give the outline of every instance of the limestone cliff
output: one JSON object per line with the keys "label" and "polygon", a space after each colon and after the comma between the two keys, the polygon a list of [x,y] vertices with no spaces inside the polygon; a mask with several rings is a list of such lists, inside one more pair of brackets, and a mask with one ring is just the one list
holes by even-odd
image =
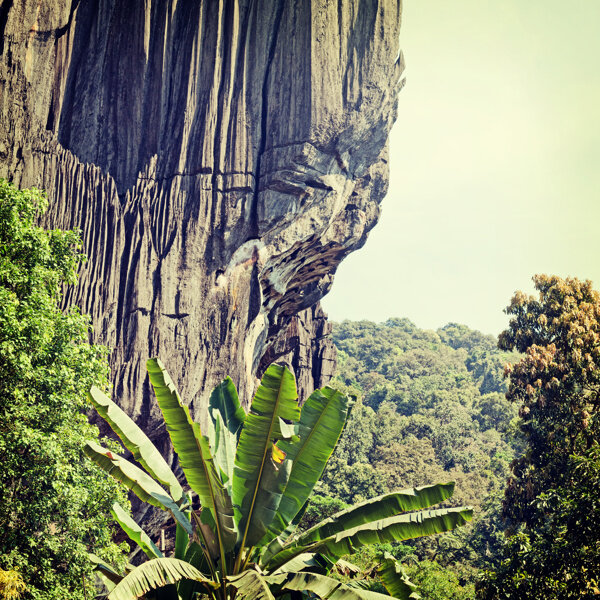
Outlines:
{"label": "limestone cliff", "polygon": [[47,225],[63,228],[80,227],[89,260],[66,300],[92,315],[96,341],[110,346],[116,399],[144,426],[154,423],[154,406],[144,385],[146,358],[160,355],[197,415],[213,385],[230,373],[244,398],[253,391],[255,379],[270,361],[285,355],[295,367],[303,391],[326,382],[332,371],[333,357],[328,324],[317,302],[330,288],[337,265],[350,252],[360,247],[376,221],[387,184],[387,137],[395,116],[403,66],[399,50],[400,0],[3,0],[0,8],[0,174],[22,187],[36,186],[46,189],[52,202]]}

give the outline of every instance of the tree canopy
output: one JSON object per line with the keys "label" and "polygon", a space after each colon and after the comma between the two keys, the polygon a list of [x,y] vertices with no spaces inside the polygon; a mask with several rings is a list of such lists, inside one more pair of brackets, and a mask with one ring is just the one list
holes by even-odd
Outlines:
{"label": "tree canopy", "polygon": [[84,441],[97,433],[81,410],[90,384],[107,387],[106,349],[88,344],[89,321],[75,309],[63,312],[60,307],[63,285],[75,283],[77,266],[81,258],[79,237],[75,231],[47,231],[35,224],[47,205],[44,195],[36,190],[20,190],[0,179],[0,488],[3,492],[0,507],[0,569],[19,571],[26,583],[28,597],[42,599],[83,598],[83,576],[91,571],[86,552],[92,548],[101,554],[116,556],[116,548],[112,542],[109,507],[122,494],[83,454]]}
{"label": "tree canopy", "polygon": [[[435,331],[420,329],[407,319],[392,319],[379,324],[368,321],[333,323],[333,337],[338,350],[338,371],[334,384],[359,397],[340,442],[310,503],[318,510],[336,502],[353,503],[403,486],[416,486],[449,478],[457,483],[452,503],[475,505],[475,517],[471,524],[455,533],[393,545],[390,551],[400,558],[408,554],[414,559],[434,561],[426,570],[431,576],[431,588],[442,586],[441,579],[463,599],[473,598],[473,585],[478,568],[494,565],[495,550],[501,541],[503,527],[500,521],[501,497],[512,458],[519,452],[521,443],[515,435],[518,408],[505,399],[507,383],[504,377],[504,363],[518,360],[519,353],[497,349],[496,339],[458,324],[450,324]],[[424,598],[437,597],[425,592],[429,583],[418,587]],[[362,565],[367,558],[362,554],[349,559]]]}
{"label": "tree canopy", "polygon": [[599,510],[600,436],[600,296],[592,287],[591,282],[541,275],[533,279],[539,294],[537,298],[517,292],[507,310],[512,317],[509,328],[500,335],[499,346],[506,350],[516,349],[525,354],[514,367],[508,367],[510,382],[507,397],[520,405],[520,428],[526,442],[525,452],[513,462],[502,511],[511,525],[511,534],[504,548],[501,564],[485,578],[480,594],[482,598],[528,598],[561,599],[586,597],[597,593],[600,586],[600,529]]}

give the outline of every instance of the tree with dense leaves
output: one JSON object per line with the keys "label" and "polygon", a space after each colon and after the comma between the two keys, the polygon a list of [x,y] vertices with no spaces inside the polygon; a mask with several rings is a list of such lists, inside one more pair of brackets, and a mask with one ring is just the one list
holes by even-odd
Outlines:
{"label": "tree with dense leaves", "polygon": [[428,560],[424,560],[415,565],[408,563],[407,573],[418,591],[420,600],[472,600],[474,592],[473,584],[461,584],[458,575],[454,572],[439,564],[435,561]]}
{"label": "tree with dense leaves", "polygon": [[581,455],[598,443],[600,431],[600,296],[592,287],[591,282],[540,275],[534,278],[535,286],[540,293],[538,299],[517,292],[506,312],[513,316],[508,329],[499,337],[499,347],[506,349],[516,349],[526,354],[514,367],[508,366],[510,381],[507,399],[520,404],[521,430],[527,442],[527,451],[512,465],[513,475],[509,480],[504,511],[506,517],[525,524],[529,527],[534,527],[538,512],[530,505],[538,495],[567,481],[570,474],[568,467],[571,455]]}
{"label": "tree with dense leaves", "polygon": [[76,281],[76,269],[80,260],[78,235],[72,231],[46,231],[35,224],[47,205],[45,197],[37,190],[20,190],[0,179],[0,560],[0,569],[10,573],[20,573],[27,587],[25,597],[45,600],[83,598],[83,577],[91,572],[86,552],[91,549],[106,556],[116,557],[118,550],[111,540],[112,529],[109,508],[123,494],[83,454],[84,441],[98,433],[89,423],[81,410],[90,384],[107,387],[106,350],[88,344],[89,320],[74,310],[63,312],[60,308],[62,286]]}
{"label": "tree with dense leaves", "polygon": [[504,502],[503,512],[511,527],[501,564],[494,572],[486,575],[480,589],[480,598],[528,598],[561,599],[586,597],[597,593],[600,580],[600,525],[598,521],[600,456],[600,295],[592,289],[592,282],[541,275],[533,278],[539,299],[517,292],[506,312],[513,316],[507,330],[500,335],[499,346],[505,349],[515,349],[526,354],[514,367],[508,367],[510,381],[507,398],[520,404],[521,430],[526,442],[526,452],[513,462]]}

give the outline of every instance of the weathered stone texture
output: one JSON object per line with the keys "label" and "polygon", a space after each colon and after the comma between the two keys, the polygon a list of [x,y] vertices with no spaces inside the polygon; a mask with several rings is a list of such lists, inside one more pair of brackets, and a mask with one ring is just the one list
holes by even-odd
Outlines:
{"label": "weathered stone texture", "polygon": [[0,60],[0,174],[20,185],[46,188],[52,203],[46,223],[57,228],[81,227],[88,260],[67,300],[93,316],[96,340],[111,347],[116,398],[144,425],[154,421],[154,407],[143,383],[146,357],[160,355],[197,414],[213,385],[230,373],[245,397],[252,393],[257,376],[271,360],[284,355],[294,365],[304,392],[327,381],[334,367],[328,324],[317,302],[329,290],[336,267],[348,253],[360,247],[376,221],[387,184],[387,137],[395,117],[402,65],[399,47],[400,0],[134,0],[4,0],[0,8],[0,28],[3,32]]}

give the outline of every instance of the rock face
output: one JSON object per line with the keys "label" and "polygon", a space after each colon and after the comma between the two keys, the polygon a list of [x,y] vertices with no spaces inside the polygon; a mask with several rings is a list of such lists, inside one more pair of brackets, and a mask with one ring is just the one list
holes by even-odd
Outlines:
{"label": "rock face", "polygon": [[399,52],[400,0],[84,0],[3,0],[0,9],[0,174],[22,187],[36,186],[46,189],[52,204],[45,224],[62,228],[80,227],[88,260],[67,300],[92,316],[96,341],[110,346],[116,399],[144,426],[152,428],[156,411],[145,383],[145,359],[159,355],[198,415],[213,386],[229,373],[245,399],[252,394],[257,376],[276,358],[283,357],[293,365],[304,393],[331,377],[334,361],[327,322],[318,302],[330,288],[337,265],[350,252],[360,247],[376,222],[387,185],[387,137],[395,116],[403,66]]}

